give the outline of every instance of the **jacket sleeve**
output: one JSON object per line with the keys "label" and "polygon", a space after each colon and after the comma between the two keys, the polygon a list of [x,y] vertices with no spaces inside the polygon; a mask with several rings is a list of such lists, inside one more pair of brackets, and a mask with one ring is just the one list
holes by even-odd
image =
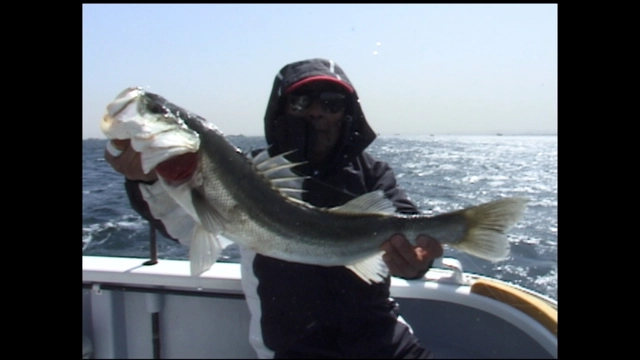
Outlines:
{"label": "jacket sleeve", "polygon": [[368,164],[363,168],[368,170],[368,174],[364,178],[369,191],[382,190],[387,198],[391,200],[396,207],[398,213],[409,214],[419,214],[420,212],[415,204],[409,198],[405,191],[398,186],[394,172],[388,163],[384,161],[376,159],[367,153],[363,153],[364,161]]}

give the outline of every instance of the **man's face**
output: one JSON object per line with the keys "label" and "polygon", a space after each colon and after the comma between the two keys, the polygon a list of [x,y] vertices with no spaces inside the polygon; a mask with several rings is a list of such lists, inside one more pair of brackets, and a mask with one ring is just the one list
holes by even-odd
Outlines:
{"label": "man's face", "polygon": [[316,133],[315,145],[308,160],[312,163],[322,162],[334,147],[339,139],[341,134],[341,126],[348,97],[346,90],[339,85],[323,82],[317,82],[302,86],[291,93],[287,95],[286,113],[295,116],[302,117],[315,129]]}

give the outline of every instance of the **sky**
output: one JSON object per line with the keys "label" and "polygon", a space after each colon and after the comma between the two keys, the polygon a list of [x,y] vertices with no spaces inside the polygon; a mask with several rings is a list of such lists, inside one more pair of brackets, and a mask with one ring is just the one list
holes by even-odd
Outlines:
{"label": "sky", "polygon": [[82,41],[83,52],[82,93],[83,138],[103,138],[99,124],[108,104],[128,86],[141,86],[212,122],[226,135],[263,136],[263,118],[274,77],[283,66],[294,61],[319,57],[333,60],[343,68],[358,92],[365,115],[374,130],[381,135],[404,134],[557,134],[557,4],[215,4],[83,4]]}

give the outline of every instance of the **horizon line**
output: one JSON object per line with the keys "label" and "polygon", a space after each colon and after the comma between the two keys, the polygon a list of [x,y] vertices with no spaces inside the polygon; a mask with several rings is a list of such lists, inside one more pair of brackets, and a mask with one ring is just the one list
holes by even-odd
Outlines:
{"label": "horizon line", "polygon": [[[376,133],[377,136],[558,136],[557,132],[533,132],[511,133],[457,133],[453,132],[451,133],[422,133],[418,134],[408,133]],[[245,137],[266,137],[263,135],[257,135],[235,134],[224,134],[224,136]],[[86,137],[81,140],[109,140],[105,137]]]}

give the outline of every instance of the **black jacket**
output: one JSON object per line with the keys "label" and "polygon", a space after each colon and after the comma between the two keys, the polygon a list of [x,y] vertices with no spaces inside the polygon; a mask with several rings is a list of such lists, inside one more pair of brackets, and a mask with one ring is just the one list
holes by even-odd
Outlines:
{"label": "black jacket", "polygon": [[[396,303],[389,298],[389,279],[382,283],[368,285],[345,267],[324,267],[292,263],[256,254],[253,263],[253,272],[258,280],[257,293],[260,297],[261,315],[260,322],[264,344],[275,352],[275,357],[334,357],[338,358],[359,357],[416,357],[427,356],[428,352],[419,346],[416,339],[407,331],[407,327],[397,321]],[[393,171],[386,162],[376,159],[365,151],[376,137],[366,120],[354,89],[346,112],[347,120],[343,122],[342,136],[329,161],[315,168],[308,166],[294,169],[309,177],[304,184],[303,200],[320,207],[331,207],[341,205],[357,196],[376,190],[383,190],[400,213],[418,213],[417,208],[397,185]],[[292,161],[304,160],[304,150],[309,146],[308,141],[313,138],[312,128],[299,119],[290,119],[284,115],[283,96],[287,89],[298,81],[314,76],[332,77],[347,84],[349,88],[355,89],[347,76],[337,64],[325,59],[312,59],[287,65],[276,75],[265,117],[265,133],[271,156],[293,149],[298,150],[290,156]]]}

